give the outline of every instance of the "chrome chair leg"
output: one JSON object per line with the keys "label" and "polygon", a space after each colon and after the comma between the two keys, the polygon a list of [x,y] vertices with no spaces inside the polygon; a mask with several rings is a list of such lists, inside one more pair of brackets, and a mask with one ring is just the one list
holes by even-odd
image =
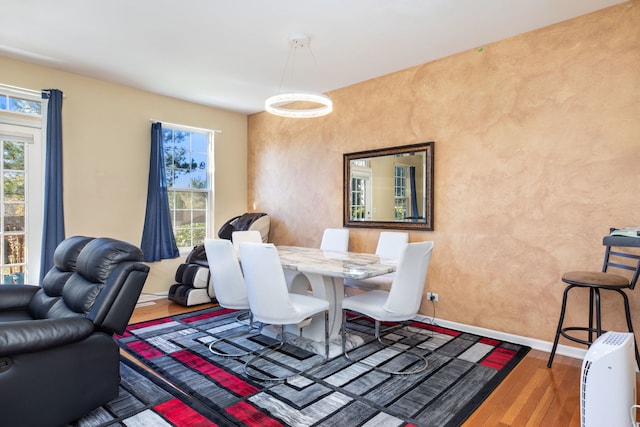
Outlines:
{"label": "chrome chair leg", "polygon": [[281,337],[280,342],[266,348],[247,361],[244,366],[244,373],[249,377],[256,380],[270,382],[274,382],[285,381],[289,379],[302,374],[309,373],[313,371],[327,362],[329,358],[329,350],[330,346],[329,337],[329,311],[324,311],[325,333],[325,355],[322,361],[304,370],[296,372],[290,375],[279,377],[269,377],[262,375],[255,374],[256,368],[252,366],[255,361],[269,354],[279,350],[286,344],[286,338],[285,325],[281,325]]}
{"label": "chrome chair leg", "polygon": [[[342,340],[342,351],[345,358],[354,363],[360,363],[370,367],[378,371],[393,375],[411,375],[420,373],[426,370],[428,366],[428,361],[425,357],[410,351],[404,351],[403,354],[407,354],[416,358],[417,360],[423,362],[416,368],[409,371],[395,371],[384,369],[363,360],[355,360],[349,355],[346,349],[347,334],[346,331],[346,311],[343,309]],[[393,348],[392,344],[387,343],[382,340],[380,330],[380,321],[375,320],[375,339],[387,348]],[[385,329],[385,331],[400,329],[405,326],[405,323],[399,323],[401,324]]]}
{"label": "chrome chair leg", "polygon": [[[253,316],[250,310],[246,310],[246,311],[239,313],[236,317],[236,321],[239,323],[247,325],[252,329],[254,328],[253,321]],[[249,320],[248,324],[247,322],[247,317]]]}
{"label": "chrome chair leg", "polygon": [[[245,352],[233,353],[228,353],[215,349],[215,345],[223,341],[230,341],[230,339],[250,334],[251,330],[255,329],[253,320],[253,316],[250,310],[247,311],[240,313],[236,316],[236,321],[247,326],[246,317],[248,314],[249,321],[248,325],[249,329],[249,333],[241,333],[232,335],[228,337],[215,339],[209,343],[209,351],[213,354],[217,356],[228,358],[238,358],[250,355],[255,352],[251,350]],[[261,329],[261,326],[257,328],[257,329]]]}

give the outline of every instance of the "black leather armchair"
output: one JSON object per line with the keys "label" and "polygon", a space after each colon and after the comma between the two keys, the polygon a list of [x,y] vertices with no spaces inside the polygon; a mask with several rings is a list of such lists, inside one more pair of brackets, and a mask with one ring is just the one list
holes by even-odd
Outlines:
{"label": "black leather armchair", "polygon": [[142,251],[131,244],[113,239],[76,236],[62,241],[54,253],[54,266],[46,275],[41,286],[15,285],[0,285],[0,424],[10,426],[60,426],[79,418],[117,396],[119,387],[119,348],[113,337],[114,333],[123,333],[132,313],[149,271],[149,267],[142,263]]}

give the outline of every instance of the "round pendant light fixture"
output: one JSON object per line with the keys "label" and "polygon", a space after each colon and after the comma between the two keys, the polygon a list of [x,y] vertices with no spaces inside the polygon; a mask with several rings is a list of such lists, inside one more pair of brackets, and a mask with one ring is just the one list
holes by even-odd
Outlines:
{"label": "round pendant light fixture", "polygon": [[[269,97],[265,102],[265,110],[273,114],[284,117],[297,118],[307,118],[324,116],[332,112],[333,107],[332,102],[327,95],[311,93],[286,93]],[[318,106],[314,108],[306,109],[285,108],[283,106],[294,102],[308,102],[317,104]]]}
{"label": "round pendant light fixture", "polygon": [[[308,118],[324,116],[332,112],[333,108],[332,102],[328,96],[319,93],[309,92],[296,92],[283,93],[269,97],[265,102],[265,110],[270,113],[278,116],[292,118]],[[313,56],[309,47],[309,38],[304,34],[294,34],[289,37],[289,42],[290,50],[283,74],[283,81],[289,66],[290,59],[296,55],[297,50],[307,47],[311,55]],[[285,106],[298,102],[316,105],[312,108],[290,108]]]}

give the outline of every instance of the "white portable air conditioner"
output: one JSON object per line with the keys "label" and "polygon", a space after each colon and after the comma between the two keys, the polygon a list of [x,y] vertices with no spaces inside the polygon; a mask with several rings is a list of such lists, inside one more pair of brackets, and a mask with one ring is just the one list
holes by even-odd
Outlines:
{"label": "white portable air conditioner", "polygon": [[631,426],[631,408],[636,402],[634,335],[630,333],[614,332],[606,332],[593,343],[588,350],[582,364],[581,387],[581,427],[626,427]]}

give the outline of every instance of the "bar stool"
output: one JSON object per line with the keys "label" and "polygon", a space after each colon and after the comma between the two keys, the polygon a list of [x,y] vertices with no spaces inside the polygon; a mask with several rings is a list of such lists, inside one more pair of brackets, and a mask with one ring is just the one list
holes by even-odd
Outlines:
{"label": "bar stool", "polygon": [[[633,290],[640,274],[640,252],[623,251],[618,248],[640,248],[640,237],[633,237],[610,235],[603,238],[603,243],[606,248],[603,266],[601,272],[583,271],[574,271],[565,273],[561,280],[568,284],[564,291],[560,316],[554,342],[547,366],[551,368],[558,344],[561,335],[570,340],[589,346],[595,341],[594,334],[596,338],[605,332],[602,328],[602,320],[600,291],[611,291],[619,294],[622,298],[629,332],[634,333],[633,328],[628,297],[623,289]],[[588,326],[563,326],[566,309],[568,293],[571,289],[589,289],[589,315]],[[609,272],[613,269],[632,271],[631,279],[621,275]],[[575,336],[574,332],[588,332],[588,339],[582,339]],[[640,368],[640,357],[636,341],[635,348],[636,362]]]}

